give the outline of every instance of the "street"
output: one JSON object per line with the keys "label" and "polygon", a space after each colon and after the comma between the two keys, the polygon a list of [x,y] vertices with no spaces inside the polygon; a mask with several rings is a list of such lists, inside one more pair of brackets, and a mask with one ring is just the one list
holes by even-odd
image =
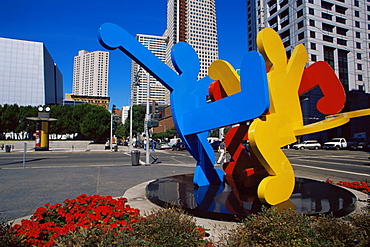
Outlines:
{"label": "street", "polygon": [[[67,198],[71,199],[81,194],[86,194],[90,195],[97,194],[105,196],[110,195],[114,197],[122,196],[126,190],[138,184],[158,178],[179,174],[194,173],[195,161],[187,151],[156,150],[150,154],[160,162],[147,166],[132,166],[130,153],[126,151],[112,152],[108,151],[102,152],[28,152],[26,156],[25,168],[23,168],[23,152],[0,153],[0,218],[5,218],[9,220],[32,214],[37,208],[47,203],[53,204],[62,202]],[[370,177],[370,161],[366,152],[345,150],[284,150],[292,164],[297,177],[311,178],[321,181],[328,179],[335,181],[368,181]],[[145,151],[141,149],[141,160],[145,161]]]}
{"label": "street", "polygon": [[367,152],[346,150],[325,150],[321,149],[317,150],[296,150],[292,149],[288,150],[283,150],[292,164],[297,176],[310,177],[320,180],[324,180],[328,179],[336,182],[341,181],[369,181],[370,177],[370,160],[368,159],[369,155]]}

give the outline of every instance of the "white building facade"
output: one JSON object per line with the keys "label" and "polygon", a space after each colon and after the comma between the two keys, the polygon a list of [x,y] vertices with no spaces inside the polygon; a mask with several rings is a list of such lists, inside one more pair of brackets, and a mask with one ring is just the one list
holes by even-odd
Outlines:
{"label": "white building facade", "polygon": [[21,106],[36,106],[43,105],[62,104],[63,96],[63,78],[61,73],[45,46],[42,42],[37,42],[13,39],[5,38],[0,38],[0,104],[17,104]]}
{"label": "white building facade", "polygon": [[187,42],[189,44],[195,49],[200,59],[201,67],[198,77],[200,79],[208,75],[208,68],[212,62],[218,59],[218,45],[217,30],[216,11],[215,0],[168,0],[167,5],[167,29],[164,35],[168,37],[167,56],[166,63],[171,65],[170,56],[170,52],[173,45],[181,41]]}
{"label": "white building facade", "polygon": [[72,95],[87,96],[108,97],[108,86],[109,64],[109,52],[105,51],[100,51],[88,52],[84,50],[80,50],[77,56],[74,57],[73,84]]}
{"label": "white building facade", "polygon": [[[169,105],[169,91],[159,82],[153,77],[149,75],[149,79],[148,81],[148,73],[140,66],[136,62],[132,61],[131,72],[131,96],[134,105],[145,105],[147,101],[148,89],[147,85],[149,81],[149,101],[151,103],[155,101],[158,105]],[[135,38],[147,48],[162,61],[165,62],[166,56],[166,37],[160,36],[139,34]]]}
{"label": "white building facade", "polygon": [[326,61],[331,65],[347,91],[355,90],[370,93],[369,80],[370,34],[370,2],[363,0],[309,0],[305,1],[301,0],[247,0],[248,44],[249,50],[257,50],[255,38],[258,31],[265,27],[270,27],[277,31],[282,39],[288,55],[290,56],[295,46],[299,44],[304,44],[309,54],[309,64],[319,61]]}

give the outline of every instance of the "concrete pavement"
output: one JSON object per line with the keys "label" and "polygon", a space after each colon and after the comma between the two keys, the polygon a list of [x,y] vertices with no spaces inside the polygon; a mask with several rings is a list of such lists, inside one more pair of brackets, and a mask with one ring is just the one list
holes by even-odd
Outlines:
{"label": "concrete pavement", "polygon": [[[145,198],[145,188],[147,184],[157,178],[186,173],[192,173],[194,170],[194,164],[155,164],[151,166],[131,166],[131,164],[122,164],[105,166],[104,165],[88,167],[76,166],[55,167],[55,166],[33,169],[22,169],[18,168],[10,169],[0,169],[0,179],[1,183],[0,192],[0,217],[9,220],[17,219],[16,224],[23,217],[28,217],[39,207],[47,203],[53,204],[60,203],[67,198],[71,199],[81,194],[89,194],[110,195],[114,197],[124,197],[128,199],[128,204],[132,207],[141,209],[142,214],[147,214],[157,207]],[[198,224],[206,228],[211,230],[210,234],[213,239],[217,239],[219,234],[235,226],[235,223],[196,218]],[[110,152],[109,150],[104,151],[104,145],[87,146],[73,149],[73,152],[84,152],[88,151],[97,152]],[[71,152],[72,149],[68,147],[57,147],[50,149],[54,152]],[[359,199],[364,200],[368,199],[367,195],[351,190]],[[119,152],[130,154],[124,147],[119,149]],[[367,205],[364,203],[358,202],[358,209]],[[22,152],[23,150],[15,147],[14,152]],[[295,176],[305,177],[303,173]]]}

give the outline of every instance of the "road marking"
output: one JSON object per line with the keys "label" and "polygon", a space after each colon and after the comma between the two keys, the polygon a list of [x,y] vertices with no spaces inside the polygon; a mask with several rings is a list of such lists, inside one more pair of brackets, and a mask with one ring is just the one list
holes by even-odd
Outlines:
{"label": "road marking", "polygon": [[[323,161],[319,160],[315,160],[313,161],[317,163],[330,164],[346,166],[350,166],[363,167],[361,168],[365,167],[369,168],[369,166],[367,166],[355,164],[341,163],[337,162]],[[308,159],[303,158],[298,160],[302,161],[311,161],[313,160],[309,159]],[[363,159],[361,160],[353,160],[356,161],[364,161]],[[341,160],[344,161],[348,161],[346,160]]]}
{"label": "road marking", "polygon": [[340,170],[324,168],[320,167],[310,166],[306,165],[292,164],[294,166],[309,168],[321,170],[331,171],[336,172],[349,174],[362,176],[366,176],[370,177],[370,174],[366,174],[353,172]]}

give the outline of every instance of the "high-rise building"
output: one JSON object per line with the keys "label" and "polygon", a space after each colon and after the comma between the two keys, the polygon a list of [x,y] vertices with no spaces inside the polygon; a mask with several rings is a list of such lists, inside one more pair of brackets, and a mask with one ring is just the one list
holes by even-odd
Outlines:
{"label": "high-rise building", "polygon": [[[155,78],[151,76],[148,77],[148,73],[140,66],[136,62],[132,61],[131,72],[131,95],[134,105],[145,105],[147,101],[147,87],[148,79],[150,83],[149,86],[150,90],[149,97],[149,101],[150,103],[155,101],[158,105],[169,105],[169,91],[159,82]],[[161,60],[165,63],[166,55],[166,37],[150,35],[138,34],[135,38]]]}
{"label": "high-rise building", "polygon": [[187,42],[189,44],[195,49],[200,59],[201,67],[198,79],[200,79],[208,75],[208,68],[212,62],[218,59],[218,47],[217,30],[216,13],[215,0],[168,0],[167,5],[167,29],[165,34],[168,38],[167,55],[166,63],[170,65],[170,51],[173,45],[181,41]]}
{"label": "high-rise building", "polygon": [[63,96],[63,77],[50,54],[42,42],[37,42],[4,38],[0,38],[0,104],[17,104],[21,106],[36,106],[43,105],[62,104]]}
{"label": "high-rise building", "polygon": [[109,52],[104,51],[100,51],[88,52],[84,50],[80,50],[77,56],[74,57],[73,85],[72,95],[87,96],[108,97],[108,80],[109,58]]}
{"label": "high-rise building", "polygon": [[[347,100],[343,110],[344,112],[367,108],[369,107],[369,100],[370,85],[369,78],[370,66],[369,62],[370,54],[370,0],[337,0],[333,1],[329,0],[247,0],[248,48],[253,51],[257,49],[256,39],[258,31],[266,27],[272,28],[280,35],[288,57],[292,54],[294,47],[300,44],[304,44],[308,53],[309,65],[317,61],[324,61],[330,64],[346,90]],[[370,137],[369,117],[354,118],[347,124],[340,127],[317,133],[307,135],[303,138],[325,141],[338,136],[351,139],[360,133],[367,133],[367,141]],[[325,115],[317,111],[316,103],[323,95],[319,87],[301,96],[301,103],[304,123],[308,124],[325,119]]]}
{"label": "high-rise building", "polygon": [[304,44],[309,54],[309,63],[311,64],[317,61],[326,61],[331,65],[347,91],[354,90],[370,92],[369,76],[370,40],[370,2],[363,0],[355,0],[351,1],[339,0],[334,1],[318,0],[285,0],[281,1],[273,0],[247,0],[248,35],[248,44],[249,50],[256,50],[256,35],[259,30],[265,27],[270,27],[277,31],[281,37],[289,57],[292,52],[294,47],[299,44]]}

